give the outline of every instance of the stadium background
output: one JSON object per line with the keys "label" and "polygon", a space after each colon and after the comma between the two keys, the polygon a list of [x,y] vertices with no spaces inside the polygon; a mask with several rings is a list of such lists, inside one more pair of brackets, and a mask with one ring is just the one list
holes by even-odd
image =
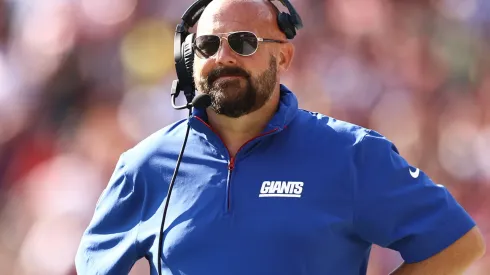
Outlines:
{"label": "stadium background", "polygon": [[[186,115],[186,111],[174,111],[169,104],[170,83],[175,77],[173,62],[173,31],[180,16],[193,0],[0,0],[0,274],[24,275],[37,274],[65,275],[74,274],[73,260],[81,233],[91,218],[96,200],[106,184],[120,153],[154,131]],[[490,233],[490,0],[292,0],[303,18],[305,27],[294,41],[297,49],[293,67],[282,82],[297,93],[302,107],[375,129],[390,138],[409,161],[427,172],[436,182],[446,185],[468,211],[475,217],[489,241]],[[386,274],[401,262],[397,253],[374,247],[368,274]],[[467,274],[490,274],[490,255],[478,262]],[[145,262],[139,262],[131,274],[147,274]]]}

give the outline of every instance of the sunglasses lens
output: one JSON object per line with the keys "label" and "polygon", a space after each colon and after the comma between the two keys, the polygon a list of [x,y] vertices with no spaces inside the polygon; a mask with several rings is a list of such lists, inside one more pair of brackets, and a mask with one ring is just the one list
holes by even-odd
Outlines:
{"label": "sunglasses lens", "polygon": [[241,55],[247,56],[252,54],[257,50],[258,44],[258,40],[256,36],[252,33],[248,32],[237,32],[229,35],[228,40],[229,45],[233,51],[234,50],[237,53]]}
{"label": "sunglasses lens", "polygon": [[203,36],[196,37],[195,44],[195,45],[197,49],[197,53],[202,55],[203,57],[208,58],[212,56],[217,52],[218,52],[220,44],[220,39],[218,36],[212,35],[201,35]]}
{"label": "sunglasses lens", "polygon": [[[237,32],[229,35],[227,40],[230,48],[238,54],[244,56],[248,56],[253,54],[257,50],[258,44],[258,40],[254,33],[248,32]],[[196,37],[195,41],[196,53],[201,57],[208,58],[214,55],[218,52],[220,45],[220,37],[215,35],[204,35]]]}

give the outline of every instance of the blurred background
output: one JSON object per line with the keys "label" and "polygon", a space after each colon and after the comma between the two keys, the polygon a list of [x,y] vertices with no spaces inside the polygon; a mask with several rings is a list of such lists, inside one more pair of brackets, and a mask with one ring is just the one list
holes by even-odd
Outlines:
{"label": "blurred background", "polygon": [[[170,104],[170,83],[175,77],[173,55],[173,31],[190,0],[0,0],[0,274],[25,275],[75,275],[73,260],[81,235],[91,218],[99,194],[106,185],[120,154],[151,133],[187,115],[187,111],[174,111]],[[486,238],[490,239],[490,0],[292,0],[303,19],[305,27],[293,42],[297,49],[292,68],[282,82],[296,93],[302,107],[377,130],[393,141],[406,159],[426,172],[438,183],[444,184],[477,221]],[[375,247],[369,265],[369,275],[386,274],[402,262],[397,253]],[[485,256],[467,274],[490,275],[490,256]],[[131,274],[147,274],[147,264],[140,260]]]}

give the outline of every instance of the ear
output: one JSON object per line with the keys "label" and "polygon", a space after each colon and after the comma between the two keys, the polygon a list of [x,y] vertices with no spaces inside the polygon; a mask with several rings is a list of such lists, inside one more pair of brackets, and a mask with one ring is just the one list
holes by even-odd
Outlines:
{"label": "ear", "polygon": [[287,71],[290,67],[294,56],[295,48],[293,44],[288,42],[282,45],[279,55],[279,60],[278,64],[279,70],[283,72]]}

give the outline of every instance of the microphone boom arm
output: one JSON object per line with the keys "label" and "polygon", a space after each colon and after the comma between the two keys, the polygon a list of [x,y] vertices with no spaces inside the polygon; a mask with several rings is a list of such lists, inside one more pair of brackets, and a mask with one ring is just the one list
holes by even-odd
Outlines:
{"label": "microphone boom arm", "polygon": [[172,82],[171,93],[171,103],[173,108],[177,110],[190,109],[192,108],[192,104],[188,103],[185,105],[177,106],[176,103],[176,98],[178,97],[180,93],[180,89],[179,80],[175,80]]}

